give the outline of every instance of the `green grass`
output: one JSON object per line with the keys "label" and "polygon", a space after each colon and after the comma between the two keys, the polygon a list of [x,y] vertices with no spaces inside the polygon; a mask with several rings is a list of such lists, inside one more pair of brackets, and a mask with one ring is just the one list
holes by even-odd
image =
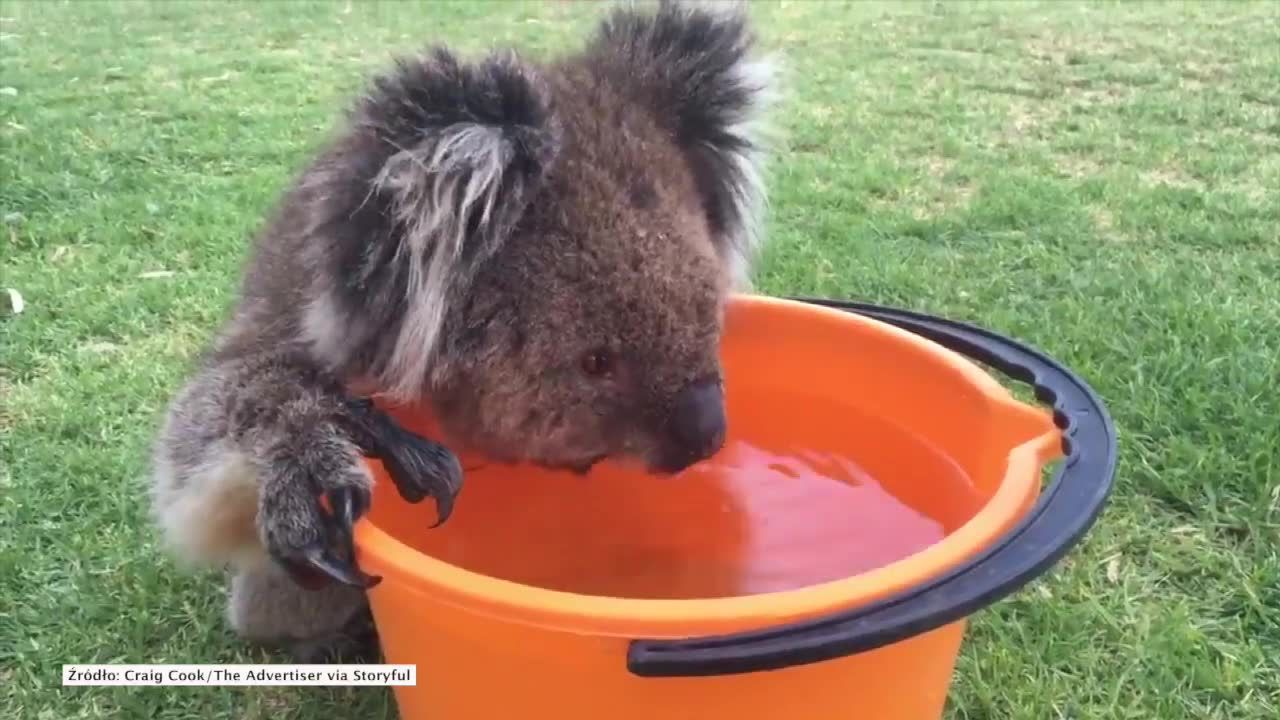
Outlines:
{"label": "green grass", "polygon": [[[771,170],[771,246],[759,276],[760,289],[771,294],[825,294],[901,305],[979,323],[1037,344],[1083,374],[1109,402],[1123,443],[1116,495],[1098,526],[1076,551],[1043,580],[977,616],[957,670],[950,719],[1269,719],[1280,713],[1280,6],[1273,3],[838,4],[792,0],[755,6],[766,41],[786,63],[782,150]],[[222,624],[219,578],[181,573],[155,543],[142,495],[147,443],[159,410],[229,303],[246,238],[368,70],[432,38],[470,49],[511,42],[540,53],[573,43],[598,11],[566,3],[408,4],[8,2],[0,8],[0,286],[21,291],[27,312],[0,318],[0,717],[45,719],[84,717],[233,718],[380,717],[393,712],[386,689],[278,688],[63,689],[59,669],[63,662],[254,662],[267,657],[238,645]]]}

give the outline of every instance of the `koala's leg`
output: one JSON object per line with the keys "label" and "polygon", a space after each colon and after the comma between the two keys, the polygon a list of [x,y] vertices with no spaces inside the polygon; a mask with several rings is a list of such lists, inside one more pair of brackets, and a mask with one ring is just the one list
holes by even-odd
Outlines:
{"label": "koala's leg", "polygon": [[[154,513],[166,540],[187,560],[204,564],[233,566],[239,571],[232,588],[230,614],[233,626],[247,638],[306,643],[342,636],[364,610],[363,589],[377,582],[354,567],[351,527],[368,507],[372,478],[361,458],[365,455],[381,458],[402,496],[415,503],[428,495],[436,497],[439,520],[446,518],[462,477],[456,457],[440,446],[405,431],[367,402],[347,398],[341,385],[296,356],[279,353],[222,359],[205,366],[174,399],[156,444],[152,496]],[[295,585],[286,591],[286,578]]]}
{"label": "koala's leg", "polygon": [[232,579],[228,595],[227,617],[230,625],[241,637],[260,644],[286,647],[296,663],[352,662],[374,662],[380,657],[376,632],[363,590],[345,585],[335,584],[313,590],[300,587],[287,572],[273,564],[263,564],[256,567],[239,569]]}

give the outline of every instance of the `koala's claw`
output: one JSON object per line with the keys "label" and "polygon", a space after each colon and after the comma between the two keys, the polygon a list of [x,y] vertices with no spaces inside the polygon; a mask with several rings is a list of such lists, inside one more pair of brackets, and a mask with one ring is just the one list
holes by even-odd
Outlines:
{"label": "koala's claw", "polygon": [[363,572],[352,563],[335,557],[329,549],[319,546],[312,546],[301,551],[293,558],[278,558],[294,580],[302,587],[313,590],[319,589],[328,584],[330,578],[344,584],[364,589],[375,587],[381,580],[381,576],[372,576]]}
{"label": "koala's claw", "polygon": [[332,580],[365,590],[376,586],[383,578],[365,573],[354,564],[353,526],[369,507],[369,493],[362,488],[348,488],[330,490],[326,495],[332,507],[332,514],[322,522],[327,538],[295,549],[273,551],[273,556],[300,586],[314,590],[322,588]]}
{"label": "koala's claw", "polygon": [[368,509],[370,500],[368,492],[362,489],[349,487],[332,490],[328,494],[335,515],[339,521],[338,526],[349,541],[355,523]]}
{"label": "koala's claw", "polygon": [[416,503],[428,496],[435,498],[437,506],[437,520],[433,527],[440,525],[451,515],[456,497],[460,491],[463,474],[460,463],[452,452],[438,444],[406,430],[366,399],[348,401],[350,429],[357,444],[365,455],[381,460],[401,496],[410,503]]}

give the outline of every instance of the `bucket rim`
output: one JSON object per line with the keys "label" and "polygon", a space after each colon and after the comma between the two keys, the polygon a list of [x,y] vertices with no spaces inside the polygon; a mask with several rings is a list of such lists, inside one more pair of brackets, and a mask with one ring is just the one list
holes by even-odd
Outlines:
{"label": "bucket rim", "polygon": [[852,325],[929,357],[972,386],[990,407],[1040,418],[1046,430],[1009,449],[1005,470],[995,491],[967,521],[939,541],[919,551],[863,573],[793,589],[734,597],[673,599],[624,598],[580,594],[532,586],[467,570],[414,550],[365,517],[356,525],[354,536],[358,562],[368,572],[382,575],[385,581],[368,591],[371,596],[393,589],[409,590],[473,613],[563,631],[613,637],[665,639],[765,628],[783,623],[816,618],[868,604],[924,582],[962,564],[992,542],[1024,513],[1038,488],[1041,467],[1061,454],[1061,434],[1047,411],[1022,402],[973,361],[934,342],[881,320],[800,300],[739,293],[731,299],[729,312],[757,311],[794,313],[813,321]]}

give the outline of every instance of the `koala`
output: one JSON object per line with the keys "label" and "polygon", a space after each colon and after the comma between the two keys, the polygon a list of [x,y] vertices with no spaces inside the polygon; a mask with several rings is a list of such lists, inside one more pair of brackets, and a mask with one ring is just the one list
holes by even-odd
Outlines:
{"label": "koala", "polygon": [[[395,61],[350,107],[341,128],[296,177],[254,240],[231,313],[167,408],[154,445],[150,503],[164,543],[183,560],[229,571],[228,624],[245,640],[284,646],[301,662],[366,654],[374,637],[364,592],[378,582],[353,564],[352,527],[368,508],[373,479],[363,459],[379,458],[400,495],[411,502],[434,498],[436,523],[446,521],[463,479],[456,453],[466,448],[499,463],[527,463],[584,474],[604,459],[638,463],[658,475],[671,475],[714,455],[724,443],[727,425],[718,352],[726,298],[747,288],[762,241],[764,139],[760,124],[772,78],[742,8],[714,9],[663,2],[647,11],[614,7],[580,50],[542,62],[530,62],[508,48],[470,61],[441,46]],[[397,425],[379,404],[427,402],[440,426],[439,437],[424,438]]]}

